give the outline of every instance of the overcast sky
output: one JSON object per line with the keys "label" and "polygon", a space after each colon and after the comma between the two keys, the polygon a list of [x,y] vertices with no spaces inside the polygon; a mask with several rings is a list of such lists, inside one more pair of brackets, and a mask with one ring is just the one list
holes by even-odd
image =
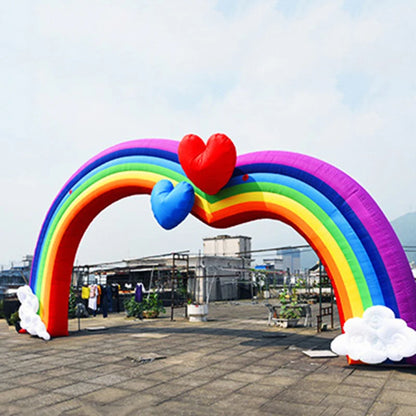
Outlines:
{"label": "overcast sky", "polygon": [[[375,199],[390,220],[416,209],[416,141],[414,135],[416,128],[416,3],[412,0],[337,1],[255,0],[184,1],[132,0],[103,1],[81,1],[0,2],[0,142],[1,146],[0,263],[5,266],[33,252],[44,217],[52,201],[64,183],[80,165],[102,150],[121,141],[139,138],[166,138],[179,140],[187,133],[199,134],[205,141],[214,132],[224,132],[234,141],[238,154],[261,150],[289,150],[317,157],[342,169],[360,183]],[[215,230],[190,217],[172,231],[163,231],[152,217],[149,196],[136,196],[121,201],[108,208],[95,219],[82,240],[76,260],[79,264],[136,257],[186,249],[196,252],[202,248],[202,238],[220,233],[251,235],[254,248],[275,247],[304,241],[288,227],[275,221],[263,220],[225,230]]]}

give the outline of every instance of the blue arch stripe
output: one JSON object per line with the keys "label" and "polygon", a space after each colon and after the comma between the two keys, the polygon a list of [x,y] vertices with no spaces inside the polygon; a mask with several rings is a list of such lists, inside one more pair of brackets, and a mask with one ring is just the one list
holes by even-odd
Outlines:
{"label": "blue arch stripe", "polygon": [[[273,183],[286,186],[299,192],[315,202],[332,220],[346,238],[352,249],[356,257],[366,279],[366,284],[368,285],[373,304],[380,304],[384,305],[384,300],[377,276],[365,249],[351,226],[331,201],[327,199],[324,195],[317,190],[306,183],[295,178],[278,174],[262,173],[251,173],[249,180],[256,182]],[[227,188],[242,183],[241,177],[235,177],[227,184]]]}

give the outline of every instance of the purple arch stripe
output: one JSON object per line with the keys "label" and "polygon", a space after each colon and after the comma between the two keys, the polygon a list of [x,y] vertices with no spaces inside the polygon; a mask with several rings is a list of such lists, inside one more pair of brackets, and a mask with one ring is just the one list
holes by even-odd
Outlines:
{"label": "purple arch stripe", "polygon": [[269,152],[265,151],[246,154],[238,157],[236,167],[253,164],[278,164],[297,168],[320,179],[340,195],[354,212],[368,232],[377,248],[385,266],[395,293],[400,315],[412,328],[416,330],[416,312],[414,306],[416,299],[416,285],[409,285],[409,279],[413,279],[406,255],[391,225],[381,210],[369,194],[354,180],[338,169],[315,158],[291,152]]}

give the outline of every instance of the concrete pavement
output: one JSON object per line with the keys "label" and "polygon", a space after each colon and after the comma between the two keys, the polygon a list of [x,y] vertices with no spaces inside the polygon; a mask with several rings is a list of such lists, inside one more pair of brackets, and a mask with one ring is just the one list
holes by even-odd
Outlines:
{"label": "concrete pavement", "polygon": [[[216,415],[320,415],[324,416],[369,415],[416,415],[416,371],[412,368],[390,367],[348,366],[345,357],[327,358],[309,358],[301,352],[306,349],[328,349],[330,341],[339,333],[339,329],[318,334],[314,328],[279,329],[267,326],[267,310],[262,303],[240,302],[210,304],[209,322],[203,323],[188,323],[181,315],[182,310],[175,310],[176,321],[171,322],[168,313],[157,320],[127,320],[123,314],[114,314],[105,319],[99,316],[82,320],[79,333],[77,320],[70,320],[71,335],[46,342],[38,338],[18,334],[0,319],[0,415],[6,415]],[[94,329],[103,326],[107,329]]]}

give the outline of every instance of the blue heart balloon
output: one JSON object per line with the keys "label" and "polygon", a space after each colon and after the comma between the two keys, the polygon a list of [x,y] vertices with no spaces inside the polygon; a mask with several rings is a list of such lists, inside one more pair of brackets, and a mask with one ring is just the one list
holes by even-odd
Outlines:
{"label": "blue heart balloon", "polygon": [[169,180],[163,179],[156,183],[152,190],[151,197],[151,205],[153,213],[158,223],[165,229],[169,230],[175,227],[185,219],[192,209],[195,197],[192,185],[185,181],[178,183],[175,188]]}

